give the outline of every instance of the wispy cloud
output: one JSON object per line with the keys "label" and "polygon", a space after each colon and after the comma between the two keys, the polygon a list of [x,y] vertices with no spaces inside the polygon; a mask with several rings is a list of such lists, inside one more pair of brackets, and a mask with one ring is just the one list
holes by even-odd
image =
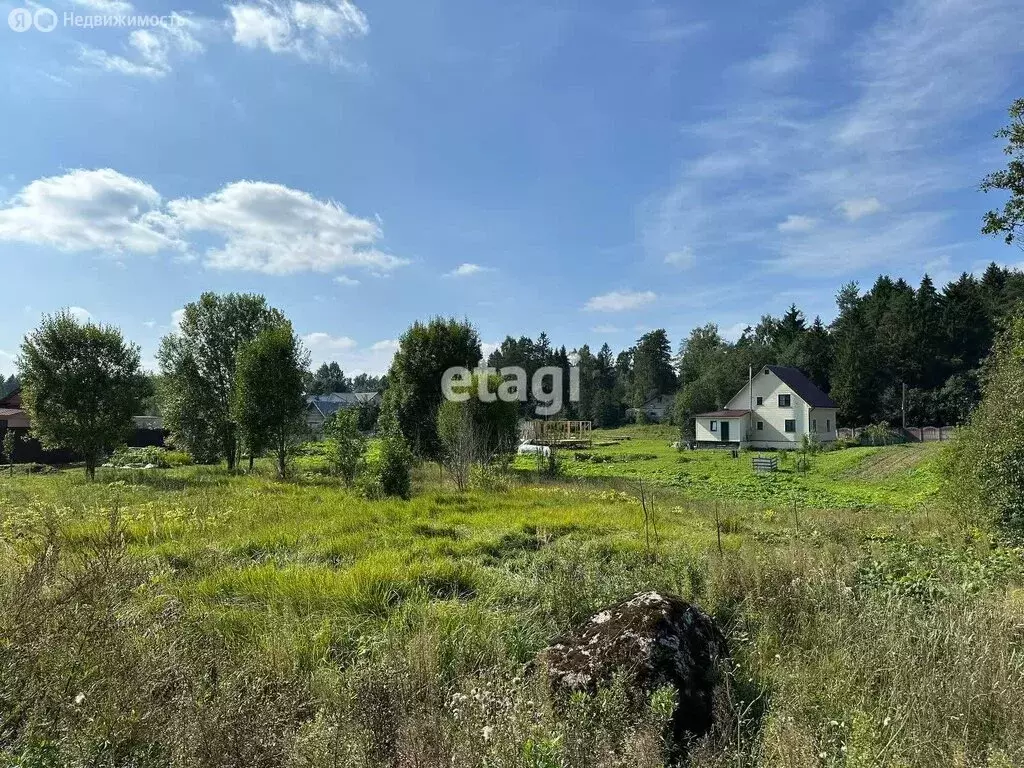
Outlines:
{"label": "wispy cloud", "polygon": [[883,211],[883,204],[875,197],[868,198],[847,200],[841,201],[837,207],[849,221],[855,221],[866,216]]}
{"label": "wispy cloud", "polygon": [[807,232],[814,228],[818,221],[812,217],[791,214],[783,221],[778,224],[777,228],[779,232]]}
{"label": "wispy cloud", "polygon": [[451,271],[445,274],[445,277],[467,277],[491,271],[491,268],[486,267],[473,263],[462,263]]}
{"label": "wispy cloud", "polygon": [[676,250],[669,252],[664,259],[665,263],[681,268],[689,268],[694,266],[697,260],[694,250],[688,246],[684,246]]}
{"label": "wispy cloud", "polygon": [[[800,271],[801,275],[850,274],[868,267],[922,267],[946,249],[959,247],[948,235],[949,192],[972,187],[983,172],[978,160],[990,139],[990,132],[971,127],[978,142],[950,151],[949,136],[959,136],[980,107],[1000,107],[1022,49],[1019,33],[1019,3],[1014,0],[906,0],[878,17],[865,35],[839,42],[829,6],[812,4],[785,23],[766,51],[736,70],[736,79],[710,118],[684,126],[693,153],[679,161],[674,184],[642,209],[642,243],[653,256],[691,248],[711,265],[741,249],[766,270]],[[823,67],[840,73],[828,99],[809,99],[809,80]],[[763,84],[766,75],[775,78],[770,89]],[[798,30],[810,30],[804,40]]]}

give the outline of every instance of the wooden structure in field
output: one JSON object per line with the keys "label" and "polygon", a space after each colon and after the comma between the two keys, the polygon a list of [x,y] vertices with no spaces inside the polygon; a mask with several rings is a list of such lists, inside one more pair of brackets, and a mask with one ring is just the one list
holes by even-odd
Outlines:
{"label": "wooden structure in field", "polygon": [[535,444],[562,447],[592,447],[592,422],[576,420],[532,420],[531,427],[532,436],[529,441]]}

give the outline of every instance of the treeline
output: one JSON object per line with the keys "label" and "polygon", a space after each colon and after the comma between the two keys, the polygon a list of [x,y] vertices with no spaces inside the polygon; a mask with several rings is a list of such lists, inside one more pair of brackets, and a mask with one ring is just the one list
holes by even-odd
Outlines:
{"label": "treeline", "polygon": [[11,375],[5,381],[1,375],[0,378],[0,398],[2,398],[14,391],[19,387],[19,382],[17,376]]}
{"label": "treeline", "polygon": [[[991,350],[995,335],[1024,294],[1024,273],[991,264],[980,278],[965,273],[939,291],[927,274],[915,288],[902,279],[880,276],[869,290],[862,292],[856,283],[845,284],[837,293],[837,317],[827,325],[818,316],[811,320],[794,304],[780,316],[765,315],[733,341],[726,340],[713,322],[692,330],[675,352],[664,328],[645,333],[631,348],[616,353],[605,343],[594,353],[588,344],[574,351],[554,346],[545,332],[536,339],[509,336],[487,359],[489,367],[520,366],[531,376],[539,367],[580,365],[581,389],[580,402],[569,403],[567,378],[564,417],[590,420],[599,427],[614,427],[626,422],[629,411],[660,395],[674,396],[673,420],[683,426],[697,413],[723,407],[745,383],[750,368],[770,364],[799,367],[838,403],[840,423],[847,425],[901,424],[905,403],[907,424],[961,424],[978,402],[980,366]],[[533,412],[534,402],[522,406],[524,417]]]}
{"label": "treeline", "polygon": [[312,395],[322,395],[331,393],[370,392],[379,392],[386,388],[386,377],[361,373],[353,377],[348,377],[337,362],[333,361],[329,363],[323,363],[315,371],[305,371],[303,379],[306,393]]}

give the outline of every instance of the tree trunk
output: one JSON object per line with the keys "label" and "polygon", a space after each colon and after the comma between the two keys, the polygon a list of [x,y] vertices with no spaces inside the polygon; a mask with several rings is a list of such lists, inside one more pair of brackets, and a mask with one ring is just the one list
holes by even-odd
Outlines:
{"label": "tree trunk", "polygon": [[252,451],[250,449],[249,458],[249,472],[252,473],[254,469],[254,455]]}

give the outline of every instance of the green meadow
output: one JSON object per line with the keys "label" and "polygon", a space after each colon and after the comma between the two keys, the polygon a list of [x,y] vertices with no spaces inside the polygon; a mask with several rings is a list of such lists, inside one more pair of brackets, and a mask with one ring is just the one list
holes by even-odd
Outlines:
{"label": "green meadow", "polygon": [[[560,452],[561,476],[543,477],[526,456],[506,471],[480,474],[470,492],[457,493],[435,464],[417,467],[412,500],[367,500],[326,475],[314,445],[295,461],[296,477],[278,482],[267,465],[250,476],[208,466],[145,471],[102,469],[92,484],[77,472],[0,477],[0,631],[0,765],[473,766],[661,766],[668,760],[663,705],[636,712],[617,688],[558,707],[528,671],[536,651],[604,605],[642,588],[671,591],[698,603],[719,621],[731,642],[736,723],[690,749],[689,764],[697,766],[1008,766],[1024,764],[1023,558],[1021,550],[990,531],[964,524],[938,498],[940,444],[849,449],[814,455],[805,473],[787,456],[773,475],[754,474],[749,453],[676,452],[671,428],[635,427],[596,433],[594,448]],[[640,482],[653,513],[644,516]]]}

